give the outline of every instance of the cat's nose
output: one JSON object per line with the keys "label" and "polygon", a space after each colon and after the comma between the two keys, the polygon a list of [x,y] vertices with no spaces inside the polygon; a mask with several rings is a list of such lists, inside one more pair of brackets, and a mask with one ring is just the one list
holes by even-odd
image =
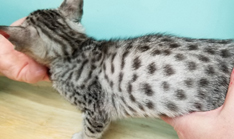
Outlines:
{"label": "cat's nose", "polygon": [[11,36],[6,32],[7,30],[7,26],[0,26],[0,34],[6,38],[7,39]]}

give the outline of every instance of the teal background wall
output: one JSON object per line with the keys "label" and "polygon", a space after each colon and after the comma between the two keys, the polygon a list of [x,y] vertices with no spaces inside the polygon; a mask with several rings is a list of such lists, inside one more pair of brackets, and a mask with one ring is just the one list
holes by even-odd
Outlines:
{"label": "teal background wall", "polygon": [[[87,34],[98,39],[104,39],[135,36],[143,35],[149,33],[160,32],[178,35],[181,36],[197,38],[216,38],[223,39],[234,38],[234,0],[84,0],[84,14],[82,22],[86,29]],[[27,16],[32,11],[41,8],[57,8],[63,0],[35,0],[31,1],[27,0],[0,0],[0,25],[8,25],[18,19]]]}

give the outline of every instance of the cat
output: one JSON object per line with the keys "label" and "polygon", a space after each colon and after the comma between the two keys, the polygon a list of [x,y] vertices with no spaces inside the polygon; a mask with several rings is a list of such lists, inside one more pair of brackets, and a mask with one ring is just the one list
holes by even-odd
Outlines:
{"label": "cat", "polygon": [[207,111],[215,109],[223,104],[227,91],[231,72],[234,65],[234,40],[194,39],[163,34],[152,34],[139,37],[124,39],[98,40],[86,35],[80,22],[83,14],[83,0],[65,0],[58,9],[38,10],[30,14],[20,26],[14,27],[0,26],[1,34],[8,35],[8,40],[15,45],[15,49],[24,53],[38,62],[48,67],[51,80],[55,89],[72,104],[82,111],[84,115],[83,122],[83,130],[73,136],[73,139],[99,139],[113,120],[131,117],[149,117],[158,118],[163,115],[170,117],[175,117],[197,111]]}

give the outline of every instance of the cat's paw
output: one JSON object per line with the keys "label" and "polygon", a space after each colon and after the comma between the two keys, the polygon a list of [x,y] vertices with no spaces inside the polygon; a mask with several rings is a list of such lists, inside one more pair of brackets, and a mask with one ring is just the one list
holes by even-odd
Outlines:
{"label": "cat's paw", "polygon": [[83,139],[83,137],[82,132],[77,132],[79,133],[75,133],[72,137],[72,139]]}

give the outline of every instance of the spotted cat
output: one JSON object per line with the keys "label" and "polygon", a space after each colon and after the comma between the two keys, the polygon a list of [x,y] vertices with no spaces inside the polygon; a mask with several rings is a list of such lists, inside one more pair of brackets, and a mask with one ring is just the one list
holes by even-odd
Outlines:
{"label": "spotted cat", "polygon": [[162,115],[173,117],[182,115],[197,111],[208,111],[216,108],[222,105],[225,99],[226,94],[231,71],[234,65],[234,40],[196,39],[185,38],[162,34],[154,34],[138,37],[126,39],[97,40],[86,35],[80,22],[83,14],[83,0],[65,0],[58,9],[46,10],[38,10],[30,14],[21,26],[13,27],[0,26],[0,30],[9,36],[9,40],[15,45],[15,49],[26,54],[49,68],[50,78],[55,89],[69,101],[82,111],[84,115],[83,124],[83,130],[73,136],[73,139],[96,139],[100,138],[112,120],[130,117],[152,117],[156,118]]}

